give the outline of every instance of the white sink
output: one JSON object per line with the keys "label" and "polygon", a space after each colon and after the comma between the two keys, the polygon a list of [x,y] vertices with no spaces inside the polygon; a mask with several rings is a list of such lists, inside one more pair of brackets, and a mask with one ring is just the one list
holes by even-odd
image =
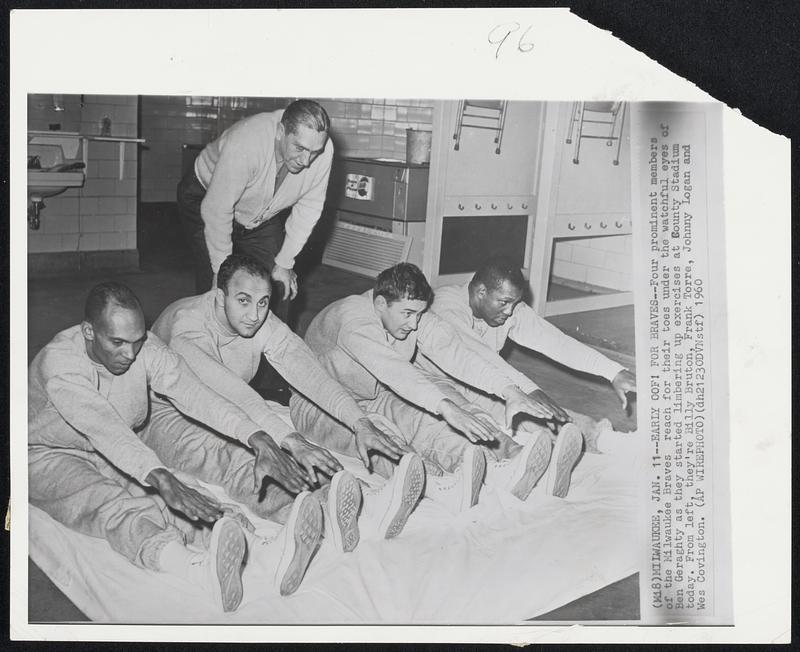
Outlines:
{"label": "white sink", "polygon": [[50,197],[58,194],[70,188],[83,186],[85,181],[85,173],[81,170],[59,171],[40,170],[29,169],[27,178],[28,184],[28,195],[30,200],[34,202],[39,201],[46,197]]}

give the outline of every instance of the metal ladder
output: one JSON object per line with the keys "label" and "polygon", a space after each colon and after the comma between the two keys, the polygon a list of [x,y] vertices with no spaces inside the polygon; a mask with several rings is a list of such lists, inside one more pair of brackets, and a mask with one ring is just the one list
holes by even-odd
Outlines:
{"label": "metal ladder", "polygon": [[[616,140],[616,149],[615,156],[612,162],[615,166],[619,164],[619,158],[621,143],[621,138],[627,106],[625,102],[574,102],[566,143],[571,144],[574,140],[575,144],[572,162],[577,165],[579,161],[580,148],[582,139],[587,138],[606,140],[607,146],[611,146]],[[590,134],[584,133],[584,126],[597,124],[610,125],[611,129],[609,134]],[[586,113],[606,116],[606,119],[594,119],[586,117]]]}
{"label": "metal ladder", "polygon": [[495,153],[499,155],[501,151],[502,139],[508,101],[502,100],[460,100],[458,110],[458,118],[456,124],[456,129],[453,137],[455,141],[454,150],[459,151],[461,136],[463,128],[489,129],[495,132],[494,141],[497,145]]}

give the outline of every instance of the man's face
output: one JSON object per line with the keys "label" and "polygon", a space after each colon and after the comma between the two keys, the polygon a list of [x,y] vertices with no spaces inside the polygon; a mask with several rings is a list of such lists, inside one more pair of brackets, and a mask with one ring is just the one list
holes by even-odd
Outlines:
{"label": "man's face", "polygon": [[143,314],[140,310],[127,308],[110,303],[95,324],[83,321],[82,330],[85,339],[87,353],[94,362],[101,364],[113,375],[121,375],[128,371],[138,355],[146,338],[146,332]]}
{"label": "man's face", "polygon": [[298,124],[296,133],[287,132],[283,124],[279,123],[277,132],[276,145],[289,173],[296,174],[309,167],[313,162],[324,150],[327,140],[327,132],[319,132],[302,124]]}
{"label": "man's face", "polygon": [[375,307],[384,328],[389,334],[397,340],[405,340],[411,332],[417,330],[420,318],[428,306],[424,300],[402,299],[389,304],[382,295],[375,298]]}
{"label": "man's face", "polygon": [[523,292],[507,280],[504,280],[498,288],[490,290],[483,284],[478,285],[474,310],[475,316],[481,318],[491,327],[498,327],[504,324],[511,315],[515,307],[522,300]]}
{"label": "man's face", "polygon": [[243,270],[237,270],[233,275],[228,283],[227,290],[217,289],[218,297],[222,300],[226,318],[231,329],[241,336],[247,338],[253,337],[268,317],[271,292],[271,286],[268,280],[251,274]]}

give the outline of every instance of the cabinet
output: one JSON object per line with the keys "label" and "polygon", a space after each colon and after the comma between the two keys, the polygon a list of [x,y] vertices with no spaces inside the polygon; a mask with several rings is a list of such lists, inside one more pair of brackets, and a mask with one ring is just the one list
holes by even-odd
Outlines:
{"label": "cabinet", "polygon": [[530,268],[531,237],[535,208],[536,185],[541,154],[540,139],[543,104],[539,102],[509,101],[506,110],[501,153],[497,154],[493,131],[466,127],[461,130],[459,148],[455,151],[453,138],[459,116],[457,99],[435,102],[433,118],[433,133],[427,215],[423,269],[433,285],[448,283],[465,282],[482,262],[481,258],[502,252],[511,254],[525,272]]}
{"label": "cabinet", "polygon": [[[343,223],[410,237],[411,241],[407,251],[407,261],[422,266],[426,212],[426,200],[429,182],[429,170],[427,165],[417,165],[396,161],[347,157],[336,157],[328,187],[327,203],[336,210],[336,218]],[[360,249],[363,242],[359,241],[341,255],[355,260],[364,256]],[[384,258],[378,257],[375,262],[377,271],[396,262],[392,256]],[[387,242],[374,238],[368,246],[380,249]],[[355,269],[355,263],[347,268]]]}
{"label": "cabinet", "polygon": [[542,160],[546,162],[541,171],[531,258],[534,263],[531,268],[530,281],[534,310],[546,316],[627,305],[633,302],[632,292],[622,291],[598,294],[570,300],[548,301],[547,297],[553,263],[554,248],[559,240],[568,238],[575,242],[611,236],[629,235],[631,231],[630,151],[627,130],[622,133],[623,141],[619,164],[614,166],[604,140],[593,140],[583,146],[579,164],[574,164],[571,146],[566,142],[571,116],[571,104],[551,102],[546,105],[542,131]]}
{"label": "cabinet", "polygon": [[588,280],[589,271],[598,278],[623,278],[622,273],[604,268],[610,261],[625,266],[625,256],[605,251],[599,238],[617,235],[615,247],[631,233],[630,184],[630,150],[627,130],[622,133],[622,149],[618,165],[614,165],[605,140],[594,140],[583,144],[579,165],[574,163],[570,144],[566,143],[572,103],[508,101],[501,153],[497,154],[492,130],[463,128],[458,151],[454,149],[453,137],[458,117],[458,101],[439,101],[434,104],[432,144],[423,270],[433,285],[466,282],[487,256],[502,255],[520,267],[529,280],[534,308],[544,316],[631,304],[633,296],[629,291],[605,291],[582,298],[559,301],[547,301],[556,243],[573,242],[577,250],[591,238],[593,245],[584,247],[592,252],[591,264],[575,260],[574,267],[586,272],[586,286],[619,289],[612,285]]}

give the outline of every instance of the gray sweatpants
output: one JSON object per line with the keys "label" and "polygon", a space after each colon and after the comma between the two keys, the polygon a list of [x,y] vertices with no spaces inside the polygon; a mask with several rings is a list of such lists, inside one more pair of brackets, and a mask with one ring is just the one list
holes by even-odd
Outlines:
{"label": "gray sweatpants", "polygon": [[[374,399],[356,401],[364,412],[382,415],[398,427],[403,441],[425,459],[435,463],[446,471],[451,472],[458,468],[468,447],[473,445],[466,437],[449,426],[440,416],[432,414],[405,400],[386,388],[382,388]],[[358,457],[353,433],[346,427],[299,394],[293,394],[289,406],[292,420],[298,430],[309,439],[325,447],[347,455]],[[458,399],[453,394],[459,390],[454,383],[440,377],[426,374],[446,395]],[[387,478],[391,473],[391,468],[383,456],[370,457],[376,471]]]}
{"label": "gray sweatpants", "polygon": [[143,442],[154,451],[165,464],[172,468],[205,482],[223,487],[230,498],[246,506],[261,518],[279,520],[277,513],[291,505],[295,496],[276,483],[267,483],[258,493],[253,491],[255,458],[254,453],[239,442],[228,438],[205,426],[184,416],[172,406],[153,401],[151,405],[151,414],[146,426],[138,433]]}
{"label": "gray sweatpants", "polygon": [[157,570],[161,547],[169,541],[192,542],[201,534],[199,528],[170,510],[160,496],[153,491],[146,489],[118,470],[97,453],[75,449],[58,449],[32,445],[29,449],[29,502],[69,528],[93,537],[106,539],[113,549],[137,565]]}

